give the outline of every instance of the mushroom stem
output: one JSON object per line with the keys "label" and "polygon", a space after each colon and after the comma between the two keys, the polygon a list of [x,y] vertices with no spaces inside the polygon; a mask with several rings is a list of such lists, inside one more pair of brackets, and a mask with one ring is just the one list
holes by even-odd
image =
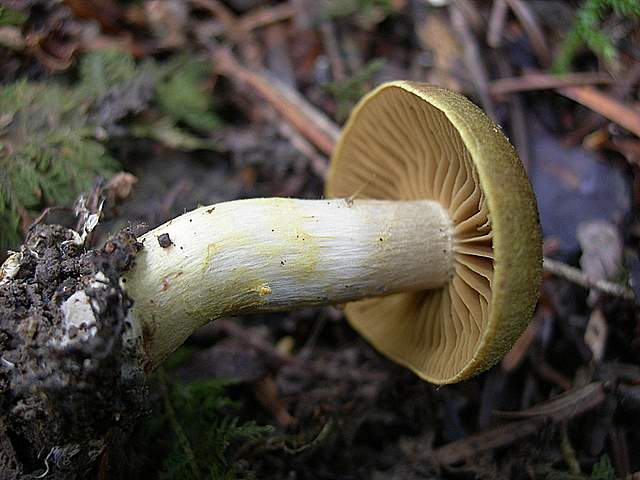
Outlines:
{"label": "mushroom stem", "polygon": [[272,198],[233,201],[200,208],[176,218],[142,236],[144,248],[137,258],[135,267],[123,280],[134,301],[133,314],[141,329],[149,368],[157,365],[203,323],[220,317],[257,312],[274,312],[310,305],[331,304],[399,292],[434,288],[444,285],[453,272],[452,225],[447,212],[435,201],[321,200],[303,200]]}

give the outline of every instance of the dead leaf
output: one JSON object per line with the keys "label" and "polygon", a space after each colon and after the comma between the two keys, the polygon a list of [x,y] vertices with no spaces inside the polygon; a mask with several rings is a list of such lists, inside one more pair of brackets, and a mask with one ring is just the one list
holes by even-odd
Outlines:
{"label": "dead leaf", "polygon": [[579,146],[567,147],[539,125],[530,121],[529,136],[531,143],[534,168],[529,172],[538,201],[541,222],[545,238],[551,236],[559,240],[558,253],[571,253],[579,247],[576,237],[577,227],[582,223],[600,219],[616,224],[620,224],[631,208],[629,178],[619,169],[601,160],[598,155]]}
{"label": "dead leaf", "polygon": [[130,195],[134,187],[138,181],[137,177],[130,173],[126,172],[118,172],[110,179],[106,186],[107,196],[111,203],[118,203],[127,199]]}

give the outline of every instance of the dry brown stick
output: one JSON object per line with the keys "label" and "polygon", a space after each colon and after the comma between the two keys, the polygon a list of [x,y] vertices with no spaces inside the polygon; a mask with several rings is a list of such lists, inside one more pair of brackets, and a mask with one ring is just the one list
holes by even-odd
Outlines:
{"label": "dry brown stick", "polygon": [[617,428],[612,428],[609,432],[609,442],[611,447],[612,457],[612,462],[617,475],[622,478],[626,478],[630,473],[631,470],[630,459],[628,444],[626,439],[625,430],[619,427]]}
{"label": "dry brown stick", "polygon": [[239,24],[241,29],[246,32],[260,28],[271,24],[288,20],[294,17],[296,13],[296,7],[289,2],[267,7],[259,7],[244,14],[239,20]]}
{"label": "dry brown stick", "polygon": [[265,62],[269,71],[282,82],[294,89],[296,88],[296,78],[293,64],[290,57],[290,47],[285,29],[282,24],[275,23],[270,25],[264,29],[262,37],[264,42],[265,50]]}
{"label": "dry brown stick", "polygon": [[607,84],[613,81],[611,77],[605,74],[588,72],[589,73],[572,73],[561,75],[556,75],[539,72],[532,72],[516,77],[507,77],[494,80],[489,84],[489,92],[494,96],[504,95],[519,92],[562,88],[574,86],[579,86],[595,84]]}
{"label": "dry brown stick", "polygon": [[582,387],[574,388],[567,391],[545,402],[539,404],[527,409],[518,411],[501,411],[495,412],[496,416],[503,418],[517,419],[528,418],[549,418],[555,421],[563,421],[578,415],[594,408],[602,403],[606,397],[604,382],[593,382]]}
{"label": "dry brown stick", "polygon": [[253,68],[261,68],[262,64],[260,50],[251,31],[244,30],[238,18],[224,3],[219,0],[190,0],[192,4],[210,12],[219,19],[223,26],[227,37],[233,44],[237,45],[244,61]]}
{"label": "dry brown stick", "polygon": [[308,160],[312,170],[319,178],[325,179],[328,172],[328,165],[326,160],[302,134],[297,130],[293,128],[288,124],[281,121],[278,127],[279,132],[291,142],[292,146],[305,156]]}
{"label": "dry brown stick", "polygon": [[552,61],[552,57],[543,32],[539,25],[535,16],[527,3],[521,0],[506,0],[508,4],[524,28],[531,43],[532,48],[544,66],[550,65]]}
{"label": "dry brown stick", "polygon": [[490,47],[497,48],[500,46],[505,23],[507,18],[508,6],[505,0],[494,0],[491,10],[487,31],[487,42]]}
{"label": "dry brown stick", "polygon": [[585,86],[579,87],[572,87],[562,88],[557,90],[560,94],[577,102],[589,108],[640,137],[640,114],[638,110],[624,105],[610,96],[591,87]]}
{"label": "dry brown stick", "polygon": [[470,28],[464,15],[455,3],[449,6],[451,22],[461,41],[464,46],[464,60],[467,67],[483,108],[491,119],[496,120],[494,104],[488,89],[488,76],[481,58],[480,52],[474,35]]}
{"label": "dry brown stick", "polygon": [[486,23],[478,8],[479,6],[477,0],[455,0],[455,2],[446,2],[452,4],[454,3],[459,12],[464,16],[465,20],[472,31],[477,35],[484,32],[486,28]]}
{"label": "dry brown stick", "polygon": [[564,391],[568,391],[573,387],[570,379],[558,371],[550,365],[542,358],[536,358],[533,363],[534,363],[533,370],[540,378],[546,382],[559,387]]}
{"label": "dry brown stick", "polygon": [[346,77],[346,72],[344,62],[341,55],[334,25],[330,20],[322,22],[320,28],[326,53],[330,62],[333,81],[338,82],[344,81]]}
{"label": "dry brown stick", "polygon": [[278,351],[274,346],[253,335],[240,325],[232,321],[224,319],[221,319],[215,322],[215,327],[230,336],[234,337],[255,350],[265,355],[277,364],[281,365],[296,364],[301,362],[296,358]]}
{"label": "dry brown stick", "polygon": [[506,372],[511,372],[521,365],[534,342],[543,320],[544,310],[545,306],[541,306],[535,313],[534,319],[529,324],[521,336],[517,340],[509,352],[505,355],[500,364],[502,370]]}
{"label": "dry brown stick", "polygon": [[240,28],[236,16],[224,3],[219,0],[190,0],[193,5],[200,8],[208,11],[218,18],[223,25],[228,36],[234,41],[239,41],[244,33]]}
{"label": "dry brown stick", "polygon": [[523,412],[513,412],[530,415],[526,420],[516,421],[501,425],[450,443],[433,451],[433,458],[436,463],[442,465],[452,464],[477,455],[481,453],[501,447],[532,434],[539,430],[550,421],[555,422],[561,422],[582,414],[600,405],[607,398],[603,382],[595,382],[586,386],[568,392]]}
{"label": "dry brown stick", "polygon": [[[510,129],[514,143],[521,159],[528,172],[531,168],[531,161],[529,135],[529,131],[522,96],[517,93],[507,95],[509,111]],[[513,75],[513,68],[510,62],[497,52],[494,51],[495,62],[498,68],[500,75],[504,77],[509,77]]]}
{"label": "dry brown stick", "polygon": [[557,276],[561,277],[586,289],[593,289],[609,295],[632,301],[635,301],[635,294],[632,289],[619,284],[603,280],[598,280],[594,281],[588,278],[587,274],[578,268],[572,267],[559,261],[545,257],[543,264],[544,270]]}
{"label": "dry brown stick", "polygon": [[464,439],[452,442],[444,446],[434,450],[432,454],[434,462],[439,465],[447,465],[456,463],[468,458],[472,458],[477,455],[509,444],[519,439],[533,434],[544,426],[545,421],[541,419],[531,419],[522,421],[512,422],[466,437]]}
{"label": "dry brown stick", "polygon": [[248,86],[270,103],[284,118],[318,148],[323,153],[330,155],[337,140],[339,129],[327,116],[312,105],[296,91],[264,73],[258,73],[250,70],[239,63],[227,49],[215,49],[212,54],[214,67],[219,73]]}

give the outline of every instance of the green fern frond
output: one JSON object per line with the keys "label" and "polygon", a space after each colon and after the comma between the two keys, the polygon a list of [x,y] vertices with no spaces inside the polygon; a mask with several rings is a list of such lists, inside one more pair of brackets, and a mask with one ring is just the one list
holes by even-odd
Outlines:
{"label": "green fern frond", "polygon": [[[212,148],[213,144],[210,139],[197,137],[178,127],[178,121],[200,132],[208,132],[219,125],[219,119],[211,112],[209,96],[203,87],[208,71],[204,65],[185,56],[162,65],[150,60],[137,64],[131,56],[112,50],[102,50],[87,54],[80,61],[77,83],[71,86],[53,82],[30,82],[21,79],[0,89],[0,249],[18,244],[21,215],[32,214],[50,204],[69,204],[82,191],[88,188],[98,175],[107,176],[118,166],[110,156],[104,143],[104,134],[99,141],[95,133],[116,131],[118,135],[149,136],[172,147],[181,149]],[[128,120],[137,113],[152,109],[154,97],[160,110],[146,119],[147,123],[166,126],[150,135]]]}
{"label": "green fern frond", "polygon": [[586,0],[577,11],[575,23],[562,44],[552,70],[558,73],[562,73],[568,71],[579,49],[585,45],[605,62],[611,65],[617,58],[617,50],[613,42],[600,27],[608,10],[613,11],[617,16],[640,19],[640,3],[636,0]]}
{"label": "green fern frond", "polygon": [[336,82],[328,84],[325,88],[334,98],[336,102],[336,118],[340,122],[345,120],[355,104],[368,90],[367,83],[384,65],[384,59],[373,59],[366,64],[363,68],[356,72],[350,77],[341,82]]}
{"label": "green fern frond", "polygon": [[[236,469],[228,458],[228,451],[231,446],[239,442],[258,439],[271,431],[270,427],[259,426],[254,422],[241,422],[239,418],[228,414],[238,405],[227,397],[226,390],[232,382],[214,379],[206,379],[186,385],[179,384],[170,389],[170,399],[173,411],[182,431],[186,434],[194,458],[190,459],[184,453],[184,449],[175,441],[172,450],[164,460],[160,479],[174,479],[193,480],[197,478],[222,479],[236,479]],[[195,463],[200,477],[195,477],[193,461]]]}
{"label": "green fern frond", "polygon": [[23,12],[9,8],[4,6],[0,6],[0,26],[12,25],[17,26],[22,25],[28,19],[28,15]]}
{"label": "green fern frond", "polygon": [[211,111],[211,102],[210,97],[204,88],[204,83],[211,72],[209,66],[203,62],[185,58],[181,58],[174,62],[170,69],[171,73],[158,83],[156,90],[156,100],[161,111],[176,121],[180,121],[197,131],[209,132],[220,126],[220,120]]}
{"label": "green fern frond", "polygon": [[93,98],[98,98],[107,93],[110,89],[119,84],[133,79],[139,72],[132,56],[128,55],[116,50],[108,49],[88,53],[80,60],[79,69],[80,82],[79,89],[86,95]]}
{"label": "green fern frond", "polygon": [[86,126],[86,110],[75,91],[59,85],[19,81],[4,88],[0,94],[0,141],[2,145],[0,159],[0,248],[16,245],[19,240],[20,213],[34,212],[47,205],[71,203],[77,194],[91,185],[97,175],[107,175],[115,169],[116,165],[103,146],[93,138]]}
{"label": "green fern frond", "polygon": [[590,476],[590,480],[614,480],[616,476],[615,475],[615,471],[608,456],[609,455],[602,455],[598,462],[594,465]]}

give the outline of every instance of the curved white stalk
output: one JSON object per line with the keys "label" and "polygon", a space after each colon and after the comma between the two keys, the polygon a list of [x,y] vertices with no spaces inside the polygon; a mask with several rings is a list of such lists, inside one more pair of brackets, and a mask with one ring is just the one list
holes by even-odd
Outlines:
{"label": "curved white stalk", "polygon": [[122,281],[134,300],[133,315],[141,328],[145,352],[150,368],[158,364],[202,324],[222,316],[285,310],[307,305],[340,303],[362,298],[442,286],[452,275],[452,227],[448,215],[438,203],[432,201],[322,200],[301,200],[272,198],[233,201],[196,209],[164,224],[141,237],[144,247],[136,259],[136,265]]}

